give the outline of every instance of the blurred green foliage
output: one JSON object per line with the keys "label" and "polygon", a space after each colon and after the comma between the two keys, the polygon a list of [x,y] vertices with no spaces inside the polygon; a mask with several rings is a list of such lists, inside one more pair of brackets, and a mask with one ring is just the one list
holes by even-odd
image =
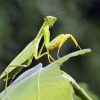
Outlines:
{"label": "blurred green foliage", "polygon": [[[81,48],[85,48],[89,47],[93,50],[91,54],[86,55],[74,58],[73,58],[63,65],[67,67],[61,68],[65,71],[71,75],[78,81],[87,83],[91,91],[99,96],[100,92],[100,77],[99,79],[100,73],[100,60],[99,62],[100,56],[100,45],[99,47],[100,39],[100,0],[41,0],[0,0],[0,69],[1,73],[5,68],[24,47],[33,39],[34,39],[37,34],[37,33],[43,22],[43,18],[48,15],[50,15],[58,17],[58,20],[54,27],[50,29],[51,33],[51,39],[62,33],[71,33],[75,36],[79,43],[81,47]],[[67,41],[63,47],[60,52],[60,56],[64,56],[64,55],[69,53],[70,52],[77,50],[72,42],[70,40],[68,41]],[[34,61],[33,65],[39,62],[45,62],[43,61],[47,59],[45,57],[39,61]],[[55,56],[56,56],[54,51],[50,53]],[[2,88],[2,81],[0,84],[0,88]],[[46,65],[47,63],[48,62],[43,63]]]}

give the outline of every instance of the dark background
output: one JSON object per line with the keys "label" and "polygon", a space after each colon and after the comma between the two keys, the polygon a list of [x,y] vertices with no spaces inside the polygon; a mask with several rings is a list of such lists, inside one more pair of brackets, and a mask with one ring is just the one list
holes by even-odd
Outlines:
{"label": "dark background", "polygon": [[[63,65],[62,69],[66,72],[68,73],[75,78],[77,82],[81,83],[81,86],[84,82],[84,87],[88,87],[88,92],[93,96],[94,100],[99,100],[100,90],[100,38],[100,0],[0,0],[0,73],[2,73],[6,67],[21,51],[30,41],[34,39],[38,32],[44,20],[43,19],[46,15],[56,16],[58,19],[55,25],[50,29],[51,33],[51,39],[55,38],[58,35],[62,33],[66,34],[67,33],[71,33],[76,38],[80,45],[82,49],[85,48],[90,48],[92,49],[92,53],[91,53],[81,56],[76,57],[69,60],[65,63]],[[70,39],[69,39],[60,50],[60,56],[63,56],[71,52],[78,50]],[[32,67],[40,62],[42,62],[44,67],[49,63],[47,59],[47,57],[43,57],[43,58],[37,61],[33,60],[33,62]],[[57,53],[57,50],[55,50],[50,53],[55,57],[55,60],[57,58],[55,54],[56,51]],[[0,82],[0,88],[1,90],[5,87],[4,86],[3,82]],[[42,40],[40,45],[42,44],[43,38]],[[89,92],[91,91],[92,93]]]}

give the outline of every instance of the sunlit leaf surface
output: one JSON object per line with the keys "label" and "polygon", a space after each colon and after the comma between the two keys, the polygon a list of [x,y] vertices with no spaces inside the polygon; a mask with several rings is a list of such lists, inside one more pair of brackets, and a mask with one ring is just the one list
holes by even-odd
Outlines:
{"label": "sunlit leaf surface", "polygon": [[90,52],[90,49],[84,49],[70,54],[65,56],[50,64],[43,68],[41,63],[34,67],[28,70],[21,75],[6,89],[6,93],[5,94],[5,89],[0,95],[0,96],[2,99],[3,100],[73,100],[73,95],[74,91],[72,85],[70,83],[69,79],[66,78],[67,77],[69,78],[66,73],[66,77],[65,76],[65,75],[60,69],[60,65],[71,57],[84,54],[84,53],[89,52]]}

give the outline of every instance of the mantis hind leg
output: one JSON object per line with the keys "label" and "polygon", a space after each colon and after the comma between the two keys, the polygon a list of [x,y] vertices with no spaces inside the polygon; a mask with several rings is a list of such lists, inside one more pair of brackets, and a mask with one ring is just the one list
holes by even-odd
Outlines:
{"label": "mantis hind leg", "polygon": [[15,78],[16,75],[20,72],[23,67],[27,67],[31,64],[32,60],[32,57],[31,57],[22,65],[9,65],[8,67],[6,72],[5,70],[6,75],[5,82],[5,91],[6,93],[6,89],[8,85],[9,73],[10,66],[11,67],[17,67],[15,68],[19,67],[21,69],[15,73],[13,78]]}
{"label": "mantis hind leg", "polygon": [[4,96],[6,94],[6,90],[8,85],[8,80],[9,70],[9,66],[6,73],[5,71],[6,75],[5,84],[5,91]]}

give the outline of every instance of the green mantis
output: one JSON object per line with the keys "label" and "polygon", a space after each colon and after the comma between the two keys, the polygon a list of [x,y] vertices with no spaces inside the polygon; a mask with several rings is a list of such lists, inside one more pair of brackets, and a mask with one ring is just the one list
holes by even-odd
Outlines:
{"label": "green mantis", "polygon": [[[51,58],[52,61],[54,61],[53,57],[51,57],[51,54],[50,56],[49,51],[54,49],[57,48],[58,48],[58,52],[59,54],[59,50],[65,41],[69,38],[71,38],[75,44],[76,46],[80,48],[80,47],[74,37],[70,34],[61,34],[55,38],[51,41],[50,40],[50,33],[49,28],[53,26],[57,19],[56,17],[51,16],[47,16],[44,18],[44,22],[37,35],[36,38],[29,43],[17,57],[15,57],[15,59],[10,63],[2,74],[1,73],[0,79],[2,79],[6,80],[6,86],[7,88],[7,83],[9,78],[11,78],[17,74],[20,70],[22,70],[23,67],[28,67],[32,62],[33,56],[36,59],[38,59],[45,55],[49,56],[48,57],[49,62]],[[44,41],[42,46],[39,52],[38,51],[40,41],[42,37],[44,37]],[[44,45],[47,51],[43,53],[42,52],[43,47],[44,49]]]}

